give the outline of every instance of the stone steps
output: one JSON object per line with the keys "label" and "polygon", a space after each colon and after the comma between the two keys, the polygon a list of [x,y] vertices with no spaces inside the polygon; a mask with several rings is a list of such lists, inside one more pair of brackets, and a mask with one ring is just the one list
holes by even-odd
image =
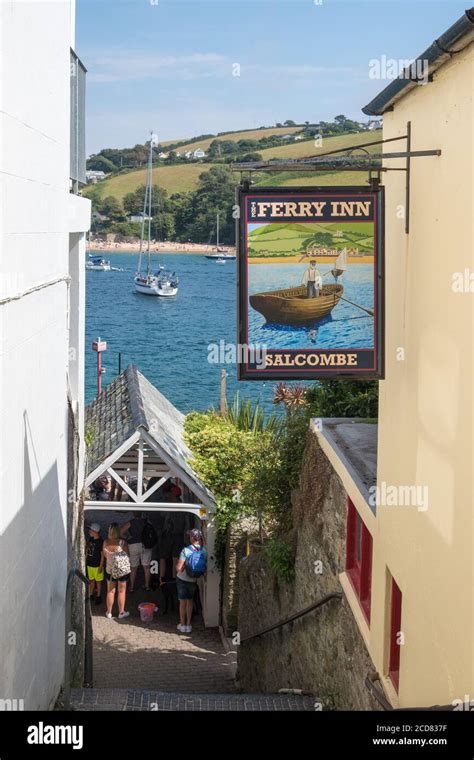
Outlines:
{"label": "stone steps", "polygon": [[174,693],[136,689],[73,689],[71,693],[71,706],[73,710],[82,711],[187,711],[294,711],[315,711],[316,697],[288,694],[232,694],[210,693],[196,694]]}

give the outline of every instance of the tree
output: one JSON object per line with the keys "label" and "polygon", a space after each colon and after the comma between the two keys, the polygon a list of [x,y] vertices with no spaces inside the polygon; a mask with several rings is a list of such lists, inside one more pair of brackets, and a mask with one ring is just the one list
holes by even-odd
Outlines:
{"label": "tree", "polygon": [[101,201],[97,210],[102,214],[108,217],[112,221],[117,222],[124,221],[124,211],[121,204],[116,197],[111,195],[112,196],[108,196]]}
{"label": "tree", "polygon": [[292,120],[286,120],[284,123],[285,126],[287,126],[291,127],[296,126],[295,122]]}
{"label": "tree", "polygon": [[100,155],[91,156],[87,161],[87,170],[102,171],[106,173],[111,173],[116,171],[116,167],[114,163],[105,157],[99,154]]}
{"label": "tree", "polygon": [[192,212],[190,224],[185,230],[186,238],[198,242],[208,242],[216,223],[216,216],[218,212],[221,218],[220,233],[221,242],[228,243],[233,243],[235,236],[235,224],[232,214],[234,199],[235,181],[230,170],[224,166],[214,167],[199,176],[199,185],[192,195]]}
{"label": "tree", "polygon": [[317,232],[312,235],[303,241],[302,245],[302,249],[315,245],[323,247],[326,246],[331,246],[333,243],[333,238],[331,233],[325,233]]}
{"label": "tree", "polygon": [[262,161],[262,156],[260,153],[254,152],[256,153],[250,153],[246,154],[241,157],[239,157],[239,161],[242,162],[255,162]]}

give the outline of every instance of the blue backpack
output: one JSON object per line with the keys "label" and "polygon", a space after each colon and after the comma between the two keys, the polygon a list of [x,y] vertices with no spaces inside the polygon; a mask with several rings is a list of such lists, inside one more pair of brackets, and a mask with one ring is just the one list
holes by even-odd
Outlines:
{"label": "blue backpack", "polygon": [[203,576],[207,570],[207,552],[201,547],[195,547],[191,544],[188,548],[191,553],[186,558],[185,563],[185,567],[187,575],[192,578],[198,578]]}

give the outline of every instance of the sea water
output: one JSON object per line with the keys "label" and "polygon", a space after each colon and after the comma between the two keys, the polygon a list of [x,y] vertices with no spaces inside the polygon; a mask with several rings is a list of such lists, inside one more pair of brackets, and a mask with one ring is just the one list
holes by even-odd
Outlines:
{"label": "sea water", "polygon": [[[112,267],[124,271],[86,272],[86,403],[90,402],[97,393],[96,355],[91,349],[91,342],[99,337],[107,342],[107,351],[101,356],[106,372],[102,377],[102,386],[107,384],[118,374],[118,354],[122,353],[122,370],[131,362],[183,413],[219,406],[220,372],[223,367],[228,371],[227,395],[229,403],[237,390],[242,398],[259,399],[268,411],[272,411],[272,397],[274,382],[237,382],[236,365],[208,363],[209,344],[235,344],[237,340],[236,313],[236,261],[228,261],[222,266],[200,255],[181,254],[155,255],[152,265],[155,271],[159,265],[177,273],[180,279],[178,295],[174,298],[147,297],[136,293],[133,280],[136,269],[137,256],[129,253],[106,253],[103,257],[110,259]],[[250,341],[263,343],[271,347],[287,346],[324,348],[330,346],[369,347],[373,338],[373,319],[356,308],[340,302],[330,317],[323,320],[310,336],[308,328],[285,328],[266,325],[262,316],[250,309]],[[298,285],[306,265],[274,264],[270,267],[256,263],[250,266],[251,275],[250,292]],[[356,264],[349,266],[350,276],[344,284],[347,297],[362,305],[373,306],[373,291],[370,265]],[[334,281],[330,275],[323,281]]]}

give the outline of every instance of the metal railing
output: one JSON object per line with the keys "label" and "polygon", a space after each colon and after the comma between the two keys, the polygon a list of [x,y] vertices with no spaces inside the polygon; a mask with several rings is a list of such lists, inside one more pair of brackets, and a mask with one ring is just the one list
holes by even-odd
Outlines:
{"label": "metal railing", "polygon": [[73,192],[77,194],[80,185],[86,184],[86,157],[85,134],[85,102],[86,80],[86,69],[72,48],[70,54],[70,176]]}
{"label": "metal railing", "polygon": [[251,640],[259,637],[293,622],[298,619],[323,606],[333,599],[337,599],[341,600],[343,596],[341,592],[332,592],[323,597],[318,601],[294,614],[278,622],[267,628],[261,630],[249,636],[240,639],[240,645]]}
{"label": "metal railing", "polygon": [[69,571],[67,580],[66,591],[66,616],[65,639],[65,670],[64,687],[63,691],[64,695],[64,710],[70,710],[71,682],[71,646],[69,642],[69,636],[72,626],[72,597],[73,581],[76,577],[85,585],[86,591],[85,614],[85,646],[84,669],[84,687],[92,687],[93,683],[93,651],[92,620],[89,593],[89,580],[80,570],[74,567]]}

